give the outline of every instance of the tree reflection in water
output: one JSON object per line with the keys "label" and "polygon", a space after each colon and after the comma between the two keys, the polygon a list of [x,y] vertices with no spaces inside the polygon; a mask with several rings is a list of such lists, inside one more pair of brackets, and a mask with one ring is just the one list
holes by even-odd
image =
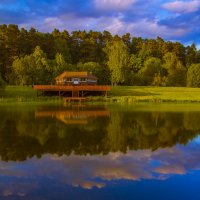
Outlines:
{"label": "tree reflection in water", "polygon": [[85,106],[81,107],[76,107],[56,108],[50,107],[15,109],[1,109],[0,132],[0,151],[1,159],[5,161],[14,160],[12,161],[23,160],[35,156],[40,157],[44,154],[48,153],[60,155],[70,155],[72,152],[77,155],[88,155],[107,154],[110,152],[121,152],[125,153],[129,150],[141,150],[148,149],[153,151],[159,148],[170,147],[179,144],[186,144],[198,135],[200,130],[200,124],[198,119],[200,119],[200,112],[153,112],[135,111],[131,112],[114,109],[110,110],[104,106]]}

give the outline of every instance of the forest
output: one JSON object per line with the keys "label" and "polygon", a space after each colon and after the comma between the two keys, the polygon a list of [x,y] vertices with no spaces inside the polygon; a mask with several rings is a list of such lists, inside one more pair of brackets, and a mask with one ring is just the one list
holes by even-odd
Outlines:
{"label": "forest", "polygon": [[99,32],[91,30],[89,31],[74,31],[70,33],[66,30],[60,31],[56,28],[50,33],[43,33],[38,31],[34,28],[26,29],[13,24],[7,25],[0,25],[0,86],[7,85],[22,85],[45,84],[54,84],[54,77],[65,71],[88,71],[97,76],[99,80],[99,84],[126,85],[157,86],[176,86],[200,87],[200,52],[193,43],[187,47],[178,42],[166,41],[159,37],[155,39],[149,39],[131,36],[131,34],[127,33],[121,36],[117,35],[113,35],[107,31]]}

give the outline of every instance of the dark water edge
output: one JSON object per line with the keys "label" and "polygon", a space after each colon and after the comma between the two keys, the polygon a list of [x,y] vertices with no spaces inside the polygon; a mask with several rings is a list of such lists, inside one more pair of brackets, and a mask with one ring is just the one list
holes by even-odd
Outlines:
{"label": "dark water edge", "polygon": [[100,104],[84,105],[76,104],[68,106],[36,105],[6,106],[0,107],[0,154],[1,158],[0,165],[0,199],[34,199],[38,200],[43,199],[148,199],[200,199],[199,191],[200,177],[200,106],[188,105],[135,105],[129,106],[112,104],[104,105]]}

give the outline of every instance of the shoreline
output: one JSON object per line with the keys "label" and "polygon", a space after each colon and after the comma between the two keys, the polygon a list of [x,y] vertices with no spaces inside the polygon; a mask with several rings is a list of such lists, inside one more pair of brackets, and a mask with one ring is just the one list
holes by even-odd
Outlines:
{"label": "shoreline", "polygon": [[[94,96],[86,97],[85,102],[93,103],[97,102],[101,103],[134,104],[177,104],[200,104],[200,88],[171,87],[161,87],[139,86],[116,86],[111,88],[111,91],[108,92],[108,96],[102,97],[104,96]],[[37,92],[31,88],[33,87],[27,86],[7,86],[4,92],[0,96],[0,104],[23,103],[31,103],[35,104],[42,103],[50,103],[61,104],[64,102],[63,97],[53,96],[41,96],[37,97]]]}
{"label": "shoreline", "polygon": [[[180,99],[169,99],[153,98],[155,97],[150,98],[146,98],[129,96],[124,96],[118,97],[120,96],[108,97],[97,96],[95,97],[86,97],[84,101],[81,101],[81,103],[107,103],[126,104],[134,105],[137,104],[163,104],[199,104],[200,106],[200,100],[196,100]],[[21,103],[37,103],[35,104],[42,103],[51,103],[60,104],[65,103],[62,97],[44,97],[26,98],[22,97],[14,98],[4,98],[0,97],[0,104],[4,104]],[[78,103],[80,101],[71,101],[71,103],[76,102]]]}

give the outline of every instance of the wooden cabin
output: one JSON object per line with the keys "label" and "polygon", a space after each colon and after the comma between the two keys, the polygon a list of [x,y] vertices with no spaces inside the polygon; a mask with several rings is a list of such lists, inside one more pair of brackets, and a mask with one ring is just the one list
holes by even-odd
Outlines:
{"label": "wooden cabin", "polygon": [[97,85],[97,81],[98,81],[97,77],[88,72],[68,72],[66,71],[61,74],[55,78],[56,84],[54,85],[34,85],[33,88],[37,91],[37,95],[42,94],[40,95],[51,96],[63,96],[65,101],[73,101],[77,100],[80,101],[85,100],[85,97],[90,96],[97,96],[102,95],[106,96],[108,91],[110,90],[110,86],[101,85]]}
{"label": "wooden cabin", "polygon": [[68,71],[64,72],[55,78],[56,84],[59,85],[97,85],[98,78],[90,73],[88,72],[71,72]]}

